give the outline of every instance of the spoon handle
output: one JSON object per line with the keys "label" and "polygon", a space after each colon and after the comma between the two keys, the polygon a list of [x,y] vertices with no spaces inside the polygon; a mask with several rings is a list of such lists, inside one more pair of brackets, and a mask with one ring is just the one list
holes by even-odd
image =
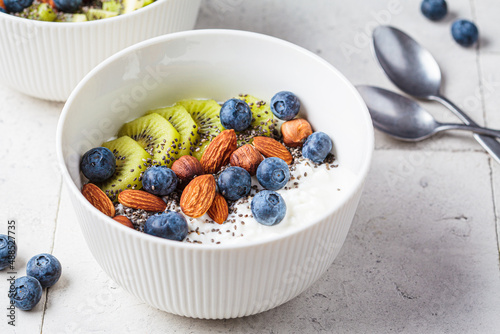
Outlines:
{"label": "spoon handle", "polygon": [[459,130],[470,131],[479,134],[483,135],[496,137],[500,137],[500,130],[495,130],[487,128],[477,126],[467,125],[442,123],[444,124],[440,124],[436,129],[436,132],[439,132],[449,130]]}
{"label": "spoon handle", "polygon": [[[500,164],[500,143],[494,138],[489,136],[474,134],[475,139],[479,142],[488,153]],[[478,126],[478,124],[476,123],[456,105],[445,97],[440,95],[431,97],[431,98],[441,103],[449,109],[465,123],[465,124],[473,126]]]}

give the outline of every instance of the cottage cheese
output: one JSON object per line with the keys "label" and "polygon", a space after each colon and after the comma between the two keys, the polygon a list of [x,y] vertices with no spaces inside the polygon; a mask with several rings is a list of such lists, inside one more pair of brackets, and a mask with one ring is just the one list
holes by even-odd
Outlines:
{"label": "cottage cheese", "polygon": [[190,242],[206,244],[229,244],[240,243],[245,241],[260,240],[274,236],[279,235],[307,224],[324,215],[326,211],[340,199],[342,192],[355,178],[354,173],[334,163],[330,164],[315,165],[306,159],[296,164],[291,172],[291,179],[285,187],[277,191],[284,199],[288,210],[284,218],[279,224],[272,226],[266,226],[259,223],[254,219],[250,208],[251,200],[256,191],[262,189],[255,177],[252,177],[252,191],[250,195],[235,202],[233,208],[233,212],[229,214],[228,219],[220,225],[212,221],[206,214],[199,218],[191,218],[186,216],[190,232],[184,242]]}

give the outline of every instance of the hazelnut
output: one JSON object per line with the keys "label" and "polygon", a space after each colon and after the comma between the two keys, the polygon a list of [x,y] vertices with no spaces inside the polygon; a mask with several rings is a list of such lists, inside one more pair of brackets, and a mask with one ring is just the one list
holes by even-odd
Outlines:
{"label": "hazelnut", "polygon": [[313,133],[311,126],[307,120],[303,119],[293,119],[282,124],[281,128],[281,132],[283,137],[283,141],[287,146],[292,147],[297,147],[302,146],[305,141],[307,137]]}
{"label": "hazelnut", "polygon": [[178,184],[178,188],[182,189],[196,176],[204,174],[203,168],[201,164],[194,156],[187,155],[182,156],[174,162],[171,168],[177,176],[179,180]]}
{"label": "hazelnut", "polygon": [[250,175],[255,175],[257,168],[264,158],[262,156],[253,146],[249,144],[245,144],[232,153],[230,159],[230,163],[232,166],[236,166],[240,167],[244,169],[250,173]]}

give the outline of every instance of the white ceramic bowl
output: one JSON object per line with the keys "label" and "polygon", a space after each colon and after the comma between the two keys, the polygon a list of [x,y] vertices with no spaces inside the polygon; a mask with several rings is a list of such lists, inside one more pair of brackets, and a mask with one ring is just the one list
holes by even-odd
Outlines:
{"label": "white ceramic bowl", "polygon": [[[96,260],[114,281],[138,298],[159,309],[185,316],[203,318],[232,318],[258,313],[280,305],[301,293],[320,277],[332,263],[345,239],[355,212],[369,166],[373,148],[373,128],[367,108],[355,89],[336,69],[313,53],[287,42],[272,37],[248,32],[225,30],[197,30],[158,37],[127,48],[103,62],[83,79],[67,101],[58,124],[57,147],[59,163],[86,241]],[[118,224],[91,206],[80,193],[82,183],[79,171],[80,155],[114,135],[123,122],[140,116],[148,109],[168,105],[185,98],[213,98],[221,102],[243,91],[268,101],[279,90],[294,91],[301,100],[303,113],[316,129],[329,133],[334,143],[338,162],[355,173],[355,181],[345,189],[343,199],[333,203],[321,220],[305,222],[303,228],[263,241],[243,243],[235,245],[201,245],[176,242],[144,234]]]}
{"label": "white ceramic bowl", "polygon": [[201,0],[157,0],[156,2],[132,13],[102,20],[78,23],[40,22],[17,17],[12,15],[0,13],[0,84],[35,97],[48,100],[65,101],[78,83],[91,69],[108,57],[124,48],[147,39],[168,33],[192,29],[196,20]]}

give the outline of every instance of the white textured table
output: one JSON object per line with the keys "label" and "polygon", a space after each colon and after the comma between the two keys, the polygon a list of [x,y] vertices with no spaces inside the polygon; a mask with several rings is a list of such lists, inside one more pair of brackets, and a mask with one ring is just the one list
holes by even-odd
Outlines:
{"label": "white textured table", "polygon": [[[500,168],[468,134],[446,133],[416,145],[397,142],[378,132],[372,168],[359,209],[341,253],[323,277],[303,294],[282,306],[259,315],[226,321],[212,321],[184,318],[155,310],[126,293],[106,276],[94,260],[84,242],[74,213],[56,166],[55,147],[56,124],[63,105],[30,98],[0,86],[0,233],[6,233],[8,220],[15,220],[19,251],[16,263],[17,276],[24,275],[24,267],[30,257],[41,252],[52,252],[63,262],[63,275],[59,283],[44,294],[42,301],[32,312],[16,311],[15,327],[8,325],[7,271],[0,273],[0,333],[249,333],[313,333],[317,332],[360,333],[500,333],[500,281],[498,239],[500,207]],[[449,0],[450,13],[444,22],[432,23],[419,13],[419,0],[306,1],[294,0],[212,0],[204,2],[196,28],[228,28],[254,31],[289,40],[320,55],[339,69],[355,84],[373,84],[394,89],[373,59],[369,44],[369,31],[379,23],[394,25],[406,31],[429,49],[442,66],[445,82],[443,92],[469,113],[478,123],[500,128],[500,40],[498,33],[500,5],[497,0]],[[451,21],[457,17],[472,18],[478,24],[482,38],[479,48],[463,49],[453,42],[449,33]],[[457,121],[452,114],[439,105],[424,104],[441,121]]]}

